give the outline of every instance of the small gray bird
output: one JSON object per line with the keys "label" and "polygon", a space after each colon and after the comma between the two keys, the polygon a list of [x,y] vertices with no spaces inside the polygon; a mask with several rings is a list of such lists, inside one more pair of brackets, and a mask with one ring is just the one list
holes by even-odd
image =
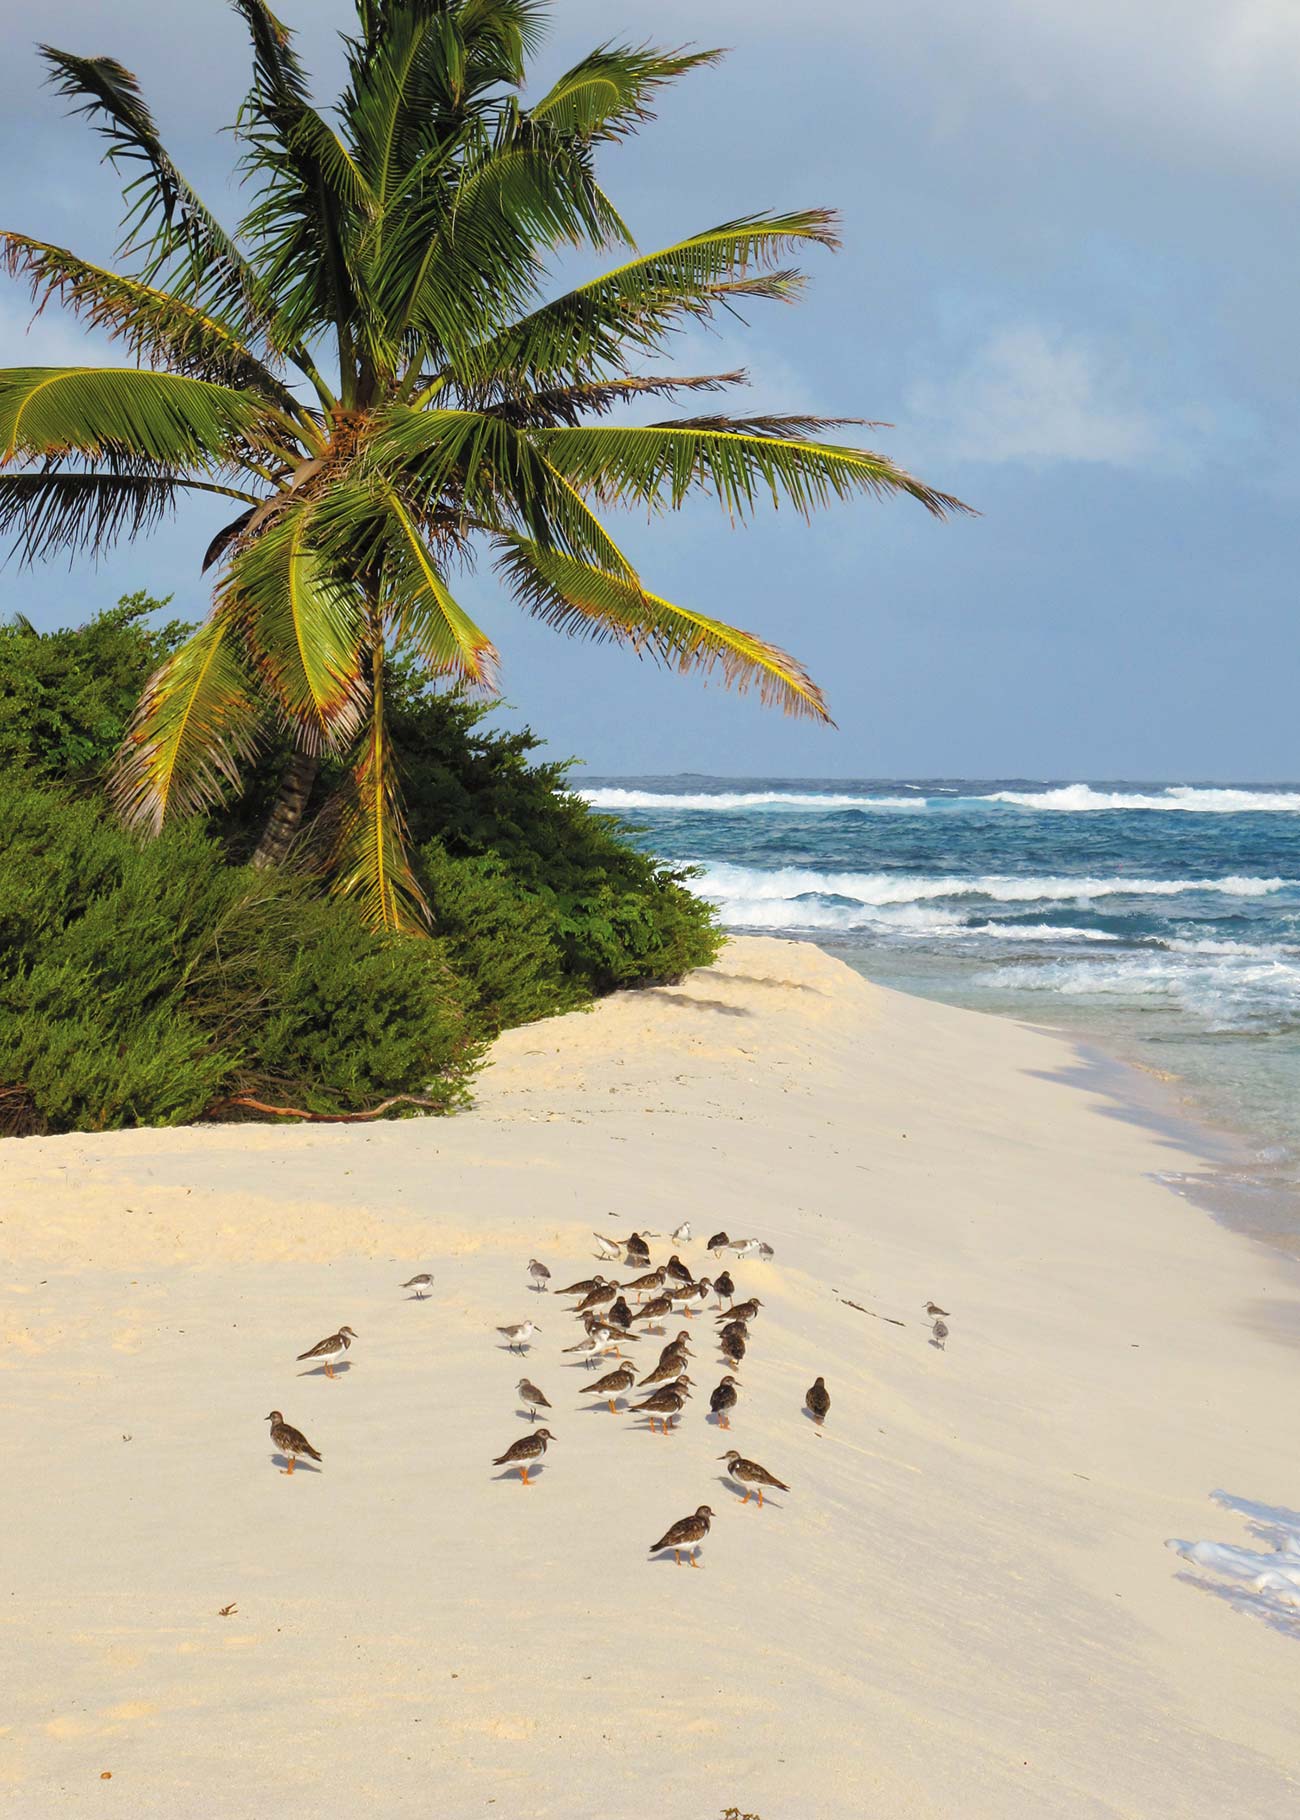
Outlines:
{"label": "small gray bird", "polygon": [[530,1319],[521,1323],[499,1326],[496,1330],[506,1338],[510,1350],[526,1351],[534,1334],[542,1331]]}
{"label": "small gray bird", "polygon": [[940,1317],[948,1315],[950,1311],[945,1310],[939,1307],[932,1299],[925,1304],[925,1312],[932,1317]]}
{"label": "small gray bird", "polygon": [[415,1299],[424,1299],[433,1286],[434,1279],[431,1273],[420,1273],[401,1286],[413,1291]]}
{"label": "small gray bird", "polygon": [[535,1421],[538,1408],[550,1409],[552,1407],[541,1390],[525,1377],[518,1381],[517,1390],[521,1399],[529,1408],[531,1421]]}
{"label": "small gray bird", "polygon": [[942,1350],[946,1350],[946,1340],[949,1334],[949,1329],[945,1321],[941,1318],[936,1318],[933,1324],[931,1344]]}
{"label": "small gray bird", "polygon": [[549,1269],[536,1258],[530,1258],[528,1265],[528,1272],[533,1279],[535,1289],[545,1291],[551,1275]]}

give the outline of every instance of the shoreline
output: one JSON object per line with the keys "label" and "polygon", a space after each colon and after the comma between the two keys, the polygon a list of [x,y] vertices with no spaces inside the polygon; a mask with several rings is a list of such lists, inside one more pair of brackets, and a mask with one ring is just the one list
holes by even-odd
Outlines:
{"label": "shoreline", "polygon": [[[217,1126],[5,1141],[0,1436],[22,1530],[0,1628],[0,1675],[20,1690],[0,1734],[0,1783],[35,1820],[101,1804],[104,1769],[133,1815],[260,1815],[269,1797],[423,1815],[433,1781],[449,1813],[632,1820],[652,1787],[665,1820],[709,1820],[730,1802],[760,1815],[893,1820],[1221,1820],[1225,1785],[1252,1820],[1284,1820],[1300,1793],[1290,1685],[1295,1637],[1228,1599],[1207,1569],[1169,1555],[1172,1537],[1240,1543],[1244,1525],[1212,1502],[1296,1503],[1287,1451],[1300,1280],[1292,1261],[1191,1208],[1160,1176],[1205,1171],[1188,1135],[1142,1119],[1068,1037],[874,986],[811,943],[740,938],[710,970],[504,1035],[465,1115],[365,1127]],[[720,1365],[701,1336],[695,1401],[671,1439],[651,1438],[583,1393],[563,1303],[529,1291],[523,1265],[536,1254],[566,1281],[593,1273],[591,1231],[669,1230],[686,1217],[696,1234],[682,1254],[703,1273],[714,1226],[771,1241],[775,1261],[732,1265],[739,1291],[762,1297],[728,1441],[705,1417]],[[510,1390],[521,1370],[549,1391],[557,1443],[528,1495],[490,1466],[523,1423]],[[648,1560],[654,1536],[703,1499],[718,1512],[699,1574]],[[759,1515],[720,1480],[723,1445],[735,1445],[791,1483]],[[286,1480],[271,1465],[262,1415],[274,1406],[307,1432],[325,1461]],[[337,1384],[293,1359],[343,1320],[360,1336]],[[494,1326],[530,1314],[543,1330],[523,1363],[497,1347]],[[819,1371],[833,1394],[824,1434],[801,1417],[802,1393]],[[926,1298],[952,1311],[946,1352],[929,1345]],[[420,1268],[436,1275],[428,1301],[407,1301],[397,1286]]]}

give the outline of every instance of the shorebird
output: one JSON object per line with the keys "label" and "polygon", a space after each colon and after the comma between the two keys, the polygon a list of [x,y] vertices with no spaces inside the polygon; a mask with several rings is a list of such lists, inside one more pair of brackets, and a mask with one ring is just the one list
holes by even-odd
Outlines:
{"label": "shorebird", "polygon": [[734,1331],[724,1331],[719,1342],[720,1349],[727,1362],[739,1369],[745,1355],[747,1344],[747,1337],[743,1326]]}
{"label": "shorebird", "polygon": [[624,1343],[639,1343],[640,1336],[618,1327],[597,1321],[589,1331],[598,1344],[598,1350],[622,1356],[620,1349]]}
{"label": "shorebird", "polygon": [[657,1366],[639,1382],[638,1388],[644,1388],[674,1380],[685,1371],[686,1359],[684,1352],[667,1349]]}
{"label": "shorebird", "polygon": [[806,1393],[805,1406],[819,1427],[823,1424],[830,1407],[830,1398],[822,1376],[818,1376]]}
{"label": "shorebird", "polygon": [[692,1235],[692,1230],[689,1221],[684,1221],[670,1234],[673,1244],[681,1245],[690,1242]]}
{"label": "shorebird", "polygon": [[706,1247],[713,1255],[718,1256],[722,1250],[727,1248],[731,1242],[725,1230],[716,1233],[709,1239]]}
{"label": "shorebird", "polygon": [[525,1352],[534,1334],[542,1330],[529,1319],[521,1323],[499,1326],[495,1329],[506,1338],[510,1350]]}
{"label": "shorebird", "polygon": [[750,1239],[730,1241],[730,1248],[738,1258],[761,1256],[769,1259],[775,1255],[771,1247],[756,1239]]}
{"label": "shorebird", "polygon": [[424,1299],[433,1286],[434,1279],[431,1273],[420,1273],[401,1286],[405,1289],[413,1290],[415,1299]]}
{"label": "shorebird", "polygon": [[696,1565],[700,1545],[709,1532],[713,1511],[706,1505],[700,1505],[693,1515],[685,1517],[672,1525],[661,1539],[649,1549],[649,1553],[654,1554],[672,1548],[676,1564],[680,1566],[681,1550],[686,1549],[693,1569]]}
{"label": "shorebird", "polygon": [[574,1312],[580,1314],[612,1302],[618,1293],[616,1284],[611,1283],[602,1283],[591,1289],[582,1299]]}
{"label": "shorebird", "polygon": [[564,1354],[576,1354],[581,1355],[584,1363],[589,1367],[594,1364],[597,1354],[606,1351],[605,1343],[594,1334],[588,1334],[583,1340],[572,1346],[563,1349]]}
{"label": "shorebird", "polygon": [[637,1310],[634,1318],[652,1325],[660,1324],[673,1312],[674,1300],[672,1296],[666,1293],[654,1297],[649,1301],[642,1304]]}
{"label": "shorebird", "polygon": [[685,1286],[679,1292],[673,1295],[673,1305],[689,1318],[693,1318],[693,1311],[707,1306],[712,1287],[710,1279],[702,1277],[698,1281]]}
{"label": "shorebird", "polygon": [[946,1340],[949,1334],[949,1329],[945,1321],[937,1317],[933,1323],[931,1344],[942,1350],[946,1350]]}
{"label": "shorebird", "polygon": [[725,1316],[719,1315],[717,1319],[719,1323],[735,1321],[741,1321],[747,1323],[757,1318],[757,1312],[763,1305],[757,1297],[752,1297],[747,1301],[740,1304],[733,1304]]}
{"label": "shorebird", "polygon": [[750,1494],[749,1486],[756,1486],[758,1507],[763,1506],[763,1485],[788,1491],[789,1486],[775,1477],[759,1464],[742,1457],[737,1450],[732,1449],[718,1458],[726,1460],[729,1474],[745,1487],[743,1502],[747,1504]]}
{"label": "shorebird", "polygon": [[543,1427],[517,1440],[500,1456],[494,1459],[493,1465],[518,1466],[521,1483],[526,1486],[530,1484],[528,1476],[528,1463],[536,1460],[545,1454],[548,1444],[554,1437],[547,1428]]}
{"label": "shorebird", "polygon": [[589,1279],[585,1279],[555,1292],[561,1296],[586,1296],[594,1289],[606,1284],[609,1280],[599,1273]]}
{"label": "shorebird", "polygon": [[926,1313],[932,1317],[942,1317],[948,1315],[950,1311],[945,1310],[939,1307],[932,1299],[924,1305]]}
{"label": "shorebird", "polygon": [[298,1457],[307,1457],[318,1462],[322,1460],[321,1454],[309,1443],[301,1432],[285,1422],[280,1411],[274,1410],[265,1418],[270,1424],[270,1438],[273,1446],[288,1458],[288,1466],[280,1469],[283,1474],[292,1475]]}
{"label": "shorebird", "polygon": [[298,1361],[316,1360],[324,1363],[326,1377],[335,1378],[333,1363],[344,1356],[356,1335],[350,1326],[343,1326],[335,1333],[322,1340],[303,1354],[297,1355]]}
{"label": "shorebird", "polygon": [[635,1372],[630,1364],[625,1363],[608,1373],[588,1387],[589,1394],[605,1395],[611,1413],[616,1413],[616,1397],[632,1389],[635,1382]]}
{"label": "shorebird", "polygon": [[690,1284],[694,1280],[690,1271],[682,1262],[675,1252],[670,1257],[664,1269],[666,1277],[682,1285]]}
{"label": "shorebird", "polygon": [[625,1258],[628,1267],[650,1266],[650,1254],[649,1247],[644,1238],[638,1233],[633,1233],[625,1244]]}
{"label": "shorebird", "polygon": [[725,1270],[714,1280],[713,1286],[718,1298],[718,1308],[721,1309],[723,1296],[725,1296],[730,1304],[734,1305],[734,1282],[729,1272]]}
{"label": "shorebird", "polygon": [[525,1377],[519,1380],[516,1388],[521,1399],[529,1408],[531,1421],[535,1422],[538,1407],[548,1409],[552,1407],[541,1390]]}
{"label": "shorebird", "polygon": [[621,1293],[610,1305],[605,1312],[605,1318],[611,1326],[626,1331],[631,1325],[633,1316],[630,1309]]}
{"label": "shorebird", "polygon": [[621,1261],[623,1253],[623,1248],[598,1233],[592,1233],[597,1239],[600,1248],[596,1255],[603,1261]]}
{"label": "shorebird", "polygon": [[666,1276],[666,1267],[662,1266],[620,1286],[623,1291],[636,1291],[640,1301],[645,1291],[653,1289],[657,1290],[662,1289]]}
{"label": "shorebird", "polygon": [[729,1373],[724,1375],[710,1396],[710,1411],[718,1417],[719,1427],[730,1428],[730,1422],[727,1411],[736,1406],[738,1398],[735,1377]]}
{"label": "shorebird", "polygon": [[650,1431],[654,1431],[655,1417],[659,1418],[662,1432],[666,1434],[672,1422],[681,1411],[690,1393],[689,1387],[692,1382],[685,1373],[680,1373],[672,1383],[654,1392],[640,1403],[631,1406],[634,1413],[647,1413],[650,1418]]}
{"label": "shorebird", "polygon": [[545,1291],[551,1274],[547,1267],[535,1258],[530,1258],[528,1265],[528,1272],[534,1281],[534,1287],[540,1291]]}

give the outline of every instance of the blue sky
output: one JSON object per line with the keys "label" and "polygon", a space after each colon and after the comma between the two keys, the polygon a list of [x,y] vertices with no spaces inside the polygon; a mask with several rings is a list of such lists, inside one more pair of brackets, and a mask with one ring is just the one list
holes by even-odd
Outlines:
{"label": "blue sky", "polygon": [[[801,724],[609,649],[569,645],[521,617],[484,571],[461,591],[499,642],[510,711],[597,772],[1283,779],[1300,776],[1294,731],[1300,648],[1294,553],[1300,496],[1300,342],[1293,325],[1300,267],[1294,198],[1300,178],[1300,10],[1289,0],[983,0],[910,0],[906,9],[858,0],[561,0],[541,82],[604,37],[731,46],[723,67],[687,79],[639,141],[605,161],[606,181],[646,249],[755,208],[828,203],[843,211],[844,251],[808,260],[815,284],[801,307],[755,309],[748,330],[683,337],[677,364],[687,372],[747,365],[754,382],[743,403],[890,420],[874,442],[983,514],[943,526],[903,504],[837,506],[808,527],[787,512],[734,531],[716,509],[619,527],[651,587],[766,635],[800,655],[829,692],[836,731]],[[214,204],[237,216],[226,124],[246,81],[239,21],[219,0],[187,0],[183,8],[48,0],[0,23],[0,222],[106,259],[115,243],[116,191],[91,136],[40,83],[31,37],[122,59],[144,82],[173,153]],[[199,617],[207,602],[196,560],[219,516],[199,508],[151,541],[91,565],[0,572],[0,611],[22,608],[43,624],[72,622],[136,586],[175,595],[174,609]],[[48,313],[29,332],[25,294],[0,288],[0,362],[20,364],[86,358],[80,330]],[[282,0],[326,95],[333,89],[347,0]]]}

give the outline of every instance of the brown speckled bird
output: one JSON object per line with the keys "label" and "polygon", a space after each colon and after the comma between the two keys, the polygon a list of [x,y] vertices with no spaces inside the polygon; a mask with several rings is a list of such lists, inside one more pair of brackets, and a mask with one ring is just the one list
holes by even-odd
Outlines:
{"label": "brown speckled bird", "polygon": [[716,1256],[730,1245],[731,1242],[725,1230],[714,1234],[708,1241],[706,1248]]}
{"label": "brown speckled bird", "polygon": [[743,1458],[737,1450],[732,1449],[718,1458],[727,1460],[729,1474],[745,1487],[743,1502],[748,1503],[751,1485],[756,1488],[758,1507],[763,1508],[763,1485],[788,1491],[790,1487],[768,1472],[766,1468],[753,1461]]}
{"label": "brown speckled bird", "polygon": [[630,1364],[625,1363],[613,1371],[609,1372],[588,1387],[590,1393],[605,1396],[611,1413],[616,1413],[616,1398],[633,1388],[635,1381],[635,1371]]}
{"label": "brown speckled bird", "polygon": [[730,1428],[730,1421],[727,1412],[736,1406],[738,1399],[736,1380],[732,1374],[727,1373],[721,1379],[718,1385],[710,1395],[710,1411],[717,1416],[720,1428]]}
{"label": "brown speckled bird", "polygon": [[950,1311],[943,1309],[932,1300],[929,1300],[925,1305],[925,1312],[932,1317],[941,1317],[950,1315]]}
{"label": "brown speckled bird", "polygon": [[270,1438],[273,1446],[288,1459],[288,1466],[280,1469],[282,1473],[292,1476],[298,1457],[307,1457],[320,1463],[322,1456],[295,1427],[286,1423],[280,1410],[272,1410],[266,1419],[270,1424]]}
{"label": "brown speckled bird", "polygon": [[547,1428],[542,1427],[514,1442],[502,1455],[493,1460],[493,1464],[500,1466],[518,1466],[521,1483],[527,1487],[531,1482],[528,1477],[528,1462],[537,1460],[545,1454],[548,1444],[554,1437]]}
{"label": "brown speckled bird", "polygon": [[673,1524],[659,1541],[650,1548],[649,1553],[655,1554],[671,1548],[674,1554],[675,1562],[679,1567],[682,1549],[686,1550],[693,1569],[697,1564],[697,1556],[700,1545],[709,1532],[713,1511],[706,1505],[700,1505],[693,1515],[684,1518]]}
{"label": "brown speckled bird", "polygon": [[626,1331],[632,1324],[632,1313],[624,1297],[620,1294],[605,1311],[604,1319],[610,1326]]}
{"label": "brown speckled bird", "polygon": [[818,1376],[813,1384],[806,1393],[805,1404],[817,1425],[821,1426],[824,1422],[830,1406],[830,1398],[822,1376]]}
{"label": "brown speckled bird", "polygon": [[713,1286],[718,1298],[718,1308],[721,1309],[723,1296],[727,1298],[729,1303],[734,1303],[734,1282],[729,1272],[725,1270],[714,1280]]}
{"label": "brown speckled bird", "polygon": [[297,1355],[298,1361],[323,1361],[326,1376],[332,1379],[336,1376],[332,1363],[343,1358],[356,1335],[350,1326],[343,1326],[335,1333],[322,1340],[301,1355]]}
{"label": "brown speckled bird", "polygon": [[667,1348],[658,1365],[637,1386],[643,1388],[659,1383],[673,1380],[685,1370],[686,1356],[683,1351]]}
{"label": "brown speckled bird", "polygon": [[618,1293],[616,1284],[604,1283],[592,1288],[582,1299],[574,1312],[580,1314],[607,1304],[613,1301]]}
{"label": "brown speckled bird", "polygon": [[650,1418],[650,1431],[654,1432],[656,1416],[660,1423],[660,1431],[666,1434],[675,1419],[680,1413],[690,1393],[691,1380],[683,1372],[671,1384],[653,1393],[650,1397],[631,1407],[634,1413],[647,1413]]}
{"label": "brown speckled bird", "polygon": [[634,1318],[652,1325],[661,1324],[673,1311],[673,1299],[668,1293],[654,1297],[636,1310]]}
{"label": "brown speckled bird", "polygon": [[682,1262],[675,1252],[664,1267],[666,1276],[681,1285],[690,1285],[694,1280],[690,1271]]}
{"label": "brown speckled bird", "polygon": [[554,1292],[561,1296],[585,1296],[608,1281],[602,1275],[598,1274],[590,1278],[582,1280],[563,1289]]}
{"label": "brown speckled bird", "polygon": [[719,1343],[722,1354],[729,1364],[739,1368],[746,1353],[746,1340],[744,1329],[723,1333]]}
{"label": "brown speckled bird", "polygon": [[639,1299],[648,1291],[662,1289],[666,1275],[666,1268],[662,1266],[620,1286],[625,1291],[636,1291]]}
{"label": "brown speckled bird", "polygon": [[650,1253],[648,1243],[638,1232],[634,1232],[624,1243],[626,1262],[630,1267],[638,1267],[643,1264],[648,1266],[650,1262]]}
{"label": "brown speckled bird", "polygon": [[756,1318],[758,1311],[763,1305],[757,1297],[751,1297],[748,1301],[733,1305],[725,1315],[720,1315],[716,1317],[719,1322],[730,1321],[737,1321],[748,1322]]}

